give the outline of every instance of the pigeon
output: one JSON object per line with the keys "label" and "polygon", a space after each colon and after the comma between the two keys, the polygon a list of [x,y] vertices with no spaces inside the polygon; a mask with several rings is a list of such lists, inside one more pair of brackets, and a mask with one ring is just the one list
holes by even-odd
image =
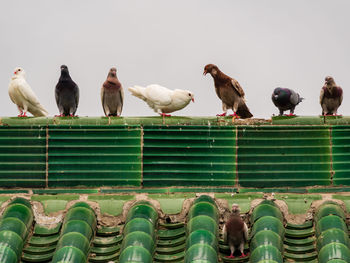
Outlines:
{"label": "pigeon", "polygon": [[343,98],[343,91],[341,87],[336,85],[335,81],[334,81],[333,77],[329,76],[328,75],[325,79],[325,83],[321,90],[320,97],[320,102],[322,109],[322,115],[336,115],[337,117],[337,111],[342,102]]}
{"label": "pigeon", "polygon": [[151,108],[157,113],[165,117],[172,116],[167,114],[182,109],[188,105],[192,99],[194,103],[194,94],[187,90],[183,90],[179,89],[171,90],[162,86],[155,84],[153,84],[146,87],[137,86],[131,87],[130,86],[128,90],[132,93],[132,95],[141,99],[145,101],[148,105]]}
{"label": "pigeon", "polygon": [[243,118],[243,119],[252,117],[253,116],[245,103],[245,99],[244,98],[245,94],[238,81],[228,76],[221,72],[217,66],[213,64],[207,64],[204,69],[203,75],[210,73],[214,80],[215,90],[217,95],[222,101],[222,106],[224,113],[220,114],[217,114],[217,116],[226,116],[228,109],[232,109],[234,114],[230,116]]}
{"label": "pigeon", "polygon": [[106,117],[111,116],[120,116],[122,112],[124,95],[123,88],[116,75],[117,69],[114,67],[112,67],[109,72],[106,80],[103,84],[101,90],[101,99],[104,112]]}
{"label": "pigeon", "polygon": [[230,248],[231,254],[227,257],[230,258],[234,258],[234,252],[238,246],[241,253],[241,257],[245,257],[248,255],[244,254],[244,246],[245,244],[248,240],[248,228],[244,221],[242,219],[240,215],[240,208],[238,204],[233,204],[232,207],[232,213],[231,213],[229,218],[224,226],[223,231],[224,237],[224,241],[227,242]]}
{"label": "pigeon", "polygon": [[279,110],[279,115],[282,116],[284,111],[289,110],[290,110],[290,114],[287,116],[294,116],[294,112],[296,105],[297,105],[305,98],[301,98],[299,94],[292,90],[291,89],[278,87],[279,88],[274,89],[272,96],[272,100],[274,104]]}
{"label": "pigeon", "polygon": [[78,106],[79,100],[79,89],[77,85],[71,78],[69,74],[68,67],[65,65],[61,65],[61,75],[55,89],[55,96],[60,115],[60,117],[65,116],[74,116]]}
{"label": "pigeon", "polygon": [[47,116],[48,114],[47,110],[41,105],[37,97],[34,93],[29,85],[26,81],[25,76],[25,72],[22,68],[18,67],[14,69],[14,75],[11,79],[9,84],[9,88],[8,92],[12,102],[16,104],[20,113],[17,117],[27,117],[26,113],[29,111],[34,117],[38,117]]}

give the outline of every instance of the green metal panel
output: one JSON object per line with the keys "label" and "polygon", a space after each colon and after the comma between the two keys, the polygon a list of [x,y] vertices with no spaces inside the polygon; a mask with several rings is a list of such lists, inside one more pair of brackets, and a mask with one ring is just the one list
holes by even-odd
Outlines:
{"label": "green metal panel", "polygon": [[0,126],[0,187],[45,187],[46,157],[46,128],[44,127],[19,126],[15,127]]}
{"label": "green metal panel", "polygon": [[62,126],[58,127],[54,126],[49,126],[49,147],[48,151],[49,161],[49,172],[48,179],[50,187],[84,186],[88,187],[105,186],[141,186],[141,130],[139,127],[119,126]]}
{"label": "green metal panel", "polygon": [[144,133],[143,164],[143,186],[177,186],[181,185],[192,186],[204,185],[217,186],[222,186],[226,185],[233,186],[235,183],[235,127],[190,126],[144,126]]}
{"label": "green metal panel", "polygon": [[331,131],[332,145],[332,149],[333,169],[334,173],[333,180],[334,185],[350,185],[350,175],[349,177],[350,171],[350,126],[333,126]]}
{"label": "green metal panel", "polygon": [[238,130],[238,158],[238,178],[240,186],[249,187],[296,187],[315,185],[330,185],[330,145],[329,128],[322,126],[263,126],[259,127],[247,126],[241,126]]}

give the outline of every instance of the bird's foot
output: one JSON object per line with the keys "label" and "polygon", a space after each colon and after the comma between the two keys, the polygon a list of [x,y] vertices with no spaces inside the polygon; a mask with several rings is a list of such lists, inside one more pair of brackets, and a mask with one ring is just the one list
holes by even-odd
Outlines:
{"label": "bird's foot", "polygon": [[78,115],[70,114],[69,117],[78,117]]}
{"label": "bird's foot", "polygon": [[235,257],[235,255],[234,257],[232,253],[231,255],[226,257],[227,258],[234,259]]}
{"label": "bird's foot", "polygon": [[169,114],[163,113],[159,114],[163,117],[171,117],[171,115]]}
{"label": "bird's foot", "polygon": [[22,112],[17,116],[20,117],[27,117],[26,112]]}
{"label": "bird's foot", "polygon": [[226,112],[225,112],[221,114],[218,114],[215,116],[222,117],[226,116]]}
{"label": "bird's foot", "polygon": [[243,258],[249,256],[247,255],[249,254],[240,253],[242,254],[238,257]]}
{"label": "bird's foot", "polygon": [[297,116],[293,113],[288,113],[290,114],[286,114],[285,116],[292,117]]}

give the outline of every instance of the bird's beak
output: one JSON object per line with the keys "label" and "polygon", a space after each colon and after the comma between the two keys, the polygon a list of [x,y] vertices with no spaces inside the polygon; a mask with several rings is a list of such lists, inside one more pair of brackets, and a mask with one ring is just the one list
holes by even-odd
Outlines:
{"label": "bird's beak", "polygon": [[206,75],[207,73],[206,69],[205,71],[204,69],[203,75]]}
{"label": "bird's beak", "polygon": [[17,71],[15,71],[14,74],[17,74]]}
{"label": "bird's beak", "polygon": [[194,104],[194,98],[192,96],[192,99],[191,99]]}
{"label": "bird's beak", "polygon": [[274,98],[277,99],[278,97],[278,95],[274,95]]}

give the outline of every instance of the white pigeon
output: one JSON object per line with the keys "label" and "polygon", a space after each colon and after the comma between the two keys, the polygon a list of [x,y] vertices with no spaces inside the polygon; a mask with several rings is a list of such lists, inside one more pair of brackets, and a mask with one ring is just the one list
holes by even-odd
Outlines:
{"label": "white pigeon", "polygon": [[16,104],[20,113],[17,117],[26,117],[26,112],[29,111],[34,117],[46,116],[49,114],[40,103],[38,99],[25,79],[25,72],[22,68],[18,67],[14,70],[14,75],[11,79],[9,85],[9,95],[12,101],[12,102]]}
{"label": "white pigeon", "polygon": [[194,103],[194,94],[187,90],[182,90],[178,89],[172,90],[156,84],[153,84],[146,87],[136,86],[127,88],[132,94],[132,95],[141,99],[145,101],[148,105],[151,108],[157,113],[163,116],[171,116],[165,113],[171,113],[178,110],[182,109],[188,105],[192,99]]}

